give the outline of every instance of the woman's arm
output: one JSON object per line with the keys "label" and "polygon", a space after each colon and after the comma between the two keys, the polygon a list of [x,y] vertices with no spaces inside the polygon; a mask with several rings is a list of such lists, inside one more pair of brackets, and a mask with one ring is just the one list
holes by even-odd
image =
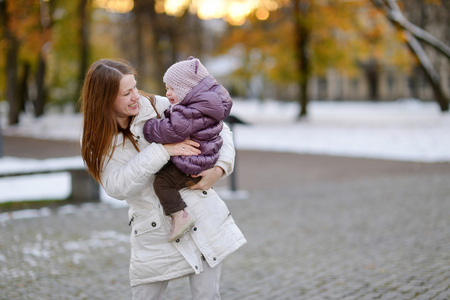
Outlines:
{"label": "woman's arm", "polygon": [[219,158],[215,165],[222,168],[225,176],[229,175],[233,172],[236,153],[234,144],[233,133],[228,126],[224,121],[222,131],[219,133],[223,140],[223,144],[219,152]]}
{"label": "woman's arm", "polygon": [[102,185],[108,195],[119,200],[123,200],[131,196],[139,194],[152,176],[161,169],[163,165],[167,163],[170,157],[168,153],[161,144],[152,144],[138,153],[134,151],[130,154],[130,149],[123,148],[122,145],[117,146],[111,159],[107,161],[101,176]]}
{"label": "woman's arm", "polygon": [[[180,143],[164,145],[153,143],[138,153],[128,153],[128,150],[118,145],[111,159],[106,165],[101,175],[102,184],[107,194],[116,199],[123,200],[131,196],[139,194],[148,183],[150,178],[154,176],[168,161],[170,156],[179,155],[197,155],[201,152],[196,148],[200,145],[192,140],[187,140]],[[125,156],[131,156],[127,162]]]}

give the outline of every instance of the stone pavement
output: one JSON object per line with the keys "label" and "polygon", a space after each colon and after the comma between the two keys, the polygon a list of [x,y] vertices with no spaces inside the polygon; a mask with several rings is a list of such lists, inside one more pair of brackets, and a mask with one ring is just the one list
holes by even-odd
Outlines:
{"label": "stone pavement", "polygon": [[[222,299],[450,299],[450,163],[430,164],[321,156],[247,151],[238,151],[236,176],[239,188],[250,192],[247,199],[228,200],[227,203],[235,219],[249,242],[225,261],[222,276]],[[127,278],[129,249],[126,209],[116,208],[100,203],[74,207],[69,205],[52,210],[44,208],[36,212],[42,217],[16,220],[0,219],[0,299],[131,299]],[[187,278],[172,281],[165,295],[165,299],[190,299]]]}

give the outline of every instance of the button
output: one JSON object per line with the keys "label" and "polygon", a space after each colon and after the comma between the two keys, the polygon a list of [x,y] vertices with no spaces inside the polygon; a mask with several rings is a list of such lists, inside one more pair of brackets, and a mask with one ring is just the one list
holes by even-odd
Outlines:
{"label": "button", "polygon": [[137,234],[137,230],[135,230],[134,233]]}
{"label": "button", "polygon": [[180,239],[176,239],[176,243],[179,243]]}
{"label": "button", "polygon": [[156,225],[156,222],[153,222],[151,223],[152,227],[156,227],[157,223]]}
{"label": "button", "polygon": [[197,227],[194,227],[193,230],[196,231],[197,231]]}
{"label": "button", "polygon": [[207,195],[207,191],[203,191],[203,194],[206,195]]}
{"label": "button", "polygon": [[195,269],[198,270],[198,266],[195,266]]}
{"label": "button", "polygon": [[216,261],[217,259],[218,258],[214,257],[213,260]]}

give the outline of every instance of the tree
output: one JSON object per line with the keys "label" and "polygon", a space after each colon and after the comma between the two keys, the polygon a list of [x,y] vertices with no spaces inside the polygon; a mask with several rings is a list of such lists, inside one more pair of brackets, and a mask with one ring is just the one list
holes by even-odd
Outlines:
{"label": "tree", "polygon": [[[49,87],[46,98],[47,102],[57,105],[61,105],[69,103],[75,104],[79,97],[79,91],[87,69],[93,58],[99,58],[94,56],[92,48],[96,50],[100,48],[102,52],[100,58],[110,54],[110,49],[115,48],[115,44],[109,39],[109,29],[91,39],[91,16],[93,9],[92,5],[93,1],[83,0],[78,0],[74,3],[70,1],[63,1],[53,0],[47,2],[50,4],[51,26],[51,33],[45,58],[46,66],[46,82]],[[101,14],[96,22],[102,23]],[[110,26],[110,19],[108,24]]]}
{"label": "tree", "polygon": [[[45,101],[45,60],[46,52],[50,38],[51,23],[50,18],[51,13],[47,3],[41,1],[23,0],[21,1],[4,1],[0,2],[0,9],[2,16],[3,40],[6,46],[6,61],[5,66],[6,74],[6,97],[10,106],[9,115],[9,124],[15,124],[19,122],[19,113],[24,110],[26,101],[30,100],[34,105],[34,111],[36,116],[43,114],[43,109]],[[35,79],[35,93],[30,93],[29,80],[33,76]]]}
{"label": "tree", "polygon": [[429,45],[446,57],[450,60],[450,47],[435,37],[424,30],[408,21],[397,4],[395,0],[371,0],[373,4],[383,12],[388,20],[404,34],[404,40],[411,52],[415,57],[424,72],[425,76],[433,90],[436,102],[439,104],[441,111],[448,111],[449,107],[449,97],[445,95],[440,82],[440,76],[432,64],[428,56],[419,41],[421,41]]}
{"label": "tree", "polygon": [[6,97],[9,103],[10,108],[9,113],[9,124],[14,124],[18,123],[20,106],[18,92],[18,62],[19,40],[16,33],[13,29],[11,21],[12,18],[11,13],[6,1],[0,2],[1,24],[3,28],[3,34],[2,38],[5,42],[6,47],[5,52],[6,53],[5,57],[6,85]]}
{"label": "tree", "polygon": [[[136,64],[139,68],[141,74],[144,74],[156,79],[156,84],[150,88],[157,93],[164,93],[164,87],[162,83],[163,76],[168,67],[175,62],[186,58],[191,55],[196,56],[201,56],[201,37],[202,31],[199,25],[199,20],[197,16],[189,12],[189,3],[184,7],[173,15],[168,15],[164,10],[164,1],[152,0],[135,0],[133,10],[136,35],[135,37],[136,51],[134,55]],[[144,41],[149,40],[148,46]],[[152,70],[149,75],[148,69]]]}
{"label": "tree", "polygon": [[297,71],[299,75],[299,81],[298,81],[300,93],[299,98],[300,109],[299,118],[307,116],[308,92],[308,84],[311,72],[310,67],[310,63],[311,61],[309,53],[310,49],[311,25],[308,19],[308,15],[310,14],[311,6],[310,0],[293,0],[293,15],[295,27],[295,43],[296,59]]}
{"label": "tree", "polygon": [[84,77],[88,68],[89,58],[89,37],[90,29],[89,31],[90,21],[90,15],[89,11],[88,0],[79,0],[78,7],[79,32],[79,46],[80,51],[79,70],[79,74],[78,78],[80,83],[84,80]]}
{"label": "tree", "polygon": [[41,22],[41,34],[40,34],[42,42],[38,55],[38,59],[36,75],[36,96],[34,102],[35,116],[38,117],[44,114],[44,110],[45,104],[47,100],[47,89],[45,79],[47,71],[47,60],[50,49],[51,39],[51,31],[53,23],[51,16],[55,7],[47,2],[42,2],[41,5],[40,16]]}
{"label": "tree", "polygon": [[[338,1],[326,1],[292,0],[290,1],[279,1],[279,8],[270,12],[270,16],[264,20],[259,20],[251,14],[248,18],[246,24],[231,29],[229,36],[224,38],[224,52],[234,47],[234,43],[238,43],[249,53],[261,51],[259,56],[262,61],[258,65],[258,72],[263,73],[280,87],[286,90],[290,90],[292,85],[296,85],[298,92],[296,99],[300,106],[299,119],[307,116],[307,105],[309,101],[309,82],[312,75],[322,76],[331,67],[348,70],[353,68],[356,59],[349,54],[354,47],[355,42],[350,39],[343,39],[344,33],[353,31],[352,22],[359,5],[352,5]],[[245,63],[242,69],[248,69]]]}

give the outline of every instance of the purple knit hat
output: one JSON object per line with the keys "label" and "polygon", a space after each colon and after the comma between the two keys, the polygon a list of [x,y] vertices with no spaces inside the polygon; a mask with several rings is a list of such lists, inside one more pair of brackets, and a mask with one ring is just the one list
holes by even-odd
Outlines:
{"label": "purple knit hat", "polygon": [[180,102],[182,102],[187,94],[206,77],[209,75],[208,71],[202,64],[199,59],[190,56],[187,60],[181,61],[174,64],[167,70],[163,77],[163,82],[173,88]]}

